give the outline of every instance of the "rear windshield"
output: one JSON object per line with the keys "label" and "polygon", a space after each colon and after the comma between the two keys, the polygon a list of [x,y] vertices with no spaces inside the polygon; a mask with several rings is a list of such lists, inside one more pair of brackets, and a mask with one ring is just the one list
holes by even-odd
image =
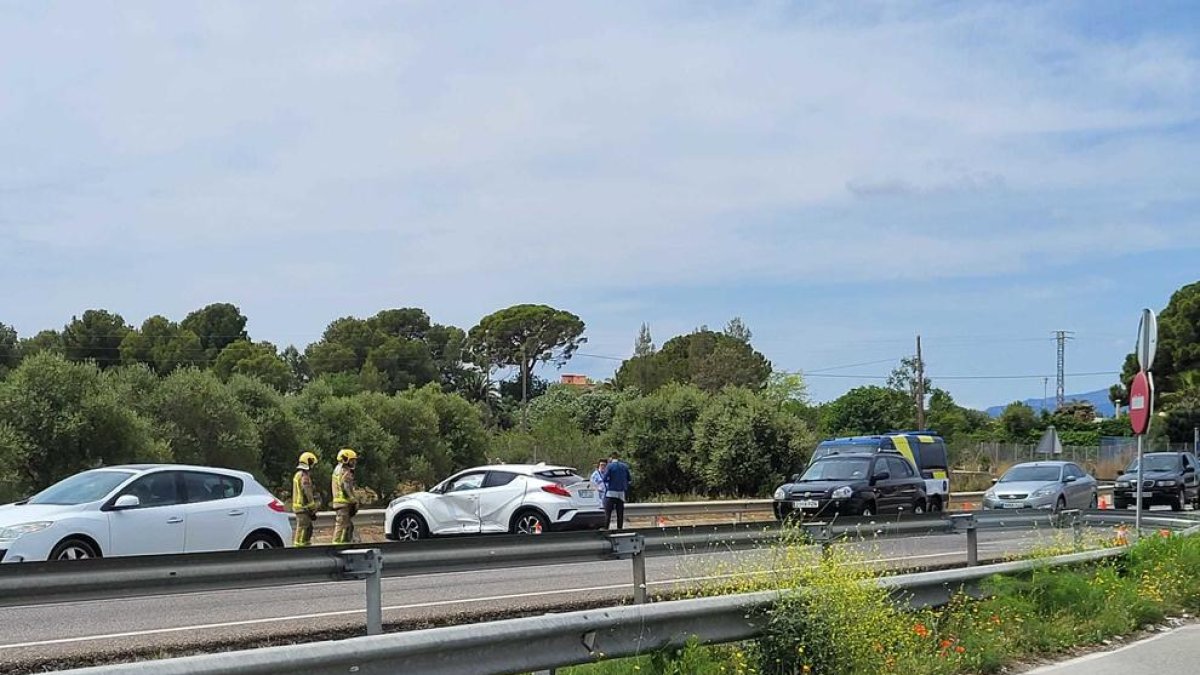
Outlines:
{"label": "rear windshield", "polygon": [[75,505],[98,501],[106,496],[119,485],[134,475],[132,472],[104,470],[102,471],[88,471],[65,479],[49,487],[28,500],[28,504],[67,505]]}
{"label": "rear windshield", "polygon": [[1060,480],[1061,468],[1057,466],[1019,466],[1011,469],[998,481],[1002,483],[1009,482],[1048,482]]}
{"label": "rear windshield", "polygon": [[[1182,468],[1182,462],[1180,456],[1176,455],[1149,455],[1144,457],[1145,465],[1143,471],[1170,471]],[[1135,458],[1126,471],[1131,473],[1137,471],[1137,462]]]}
{"label": "rear windshield", "polygon": [[801,477],[801,481],[836,480],[851,480],[865,478],[869,469],[870,462],[869,458],[831,458],[821,460],[809,467]]}
{"label": "rear windshield", "polygon": [[535,473],[536,476],[556,483],[560,485],[570,485],[581,482],[585,482],[585,479],[574,472],[574,469],[556,469],[542,471]]}
{"label": "rear windshield", "polygon": [[878,443],[874,444],[821,444],[815,449],[812,457],[813,461],[827,456],[834,453],[875,453],[880,449]]}

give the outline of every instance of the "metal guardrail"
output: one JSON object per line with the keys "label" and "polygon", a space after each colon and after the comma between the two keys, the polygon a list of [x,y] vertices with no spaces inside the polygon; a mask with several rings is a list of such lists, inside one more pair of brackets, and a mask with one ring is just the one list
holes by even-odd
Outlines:
{"label": "metal guardrail", "polygon": [[[514,673],[544,670],[682,647],[689,639],[712,645],[758,638],[763,632],[762,613],[783,596],[779,590],[755,593],[606,608],[317,643],[294,645],[73,670],[74,675],[183,675],[261,675],[302,672],[317,675],[381,675],[402,672],[442,675]],[[1045,567],[1083,564],[1122,555],[1124,547],[1039,559],[954,570],[883,577],[872,581],[891,592],[894,598],[913,607],[940,605],[956,593],[976,591],[981,581],[996,574],[1017,574]]]}
{"label": "metal guardrail", "polygon": [[[661,502],[631,503],[626,505],[626,517],[656,520],[670,518],[681,518],[703,516],[730,516],[733,522],[738,523],[748,520],[769,520],[774,518],[773,499],[747,499],[682,502]],[[356,526],[382,523],[386,509],[366,509],[359,512],[353,519]],[[957,492],[950,495],[950,507],[964,503],[970,504],[983,498],[984,492]],[[1101,484],[1098,491],[1102,495],[1111,495],[1113,488],[1112,484]],[[318,518],[332,521],[334,513],[330,511],[318,512]]]}
{"label": "metal guardrail", "polygon": [[[345,555],[352,547],[314,547],[306,548],[107,558],[68,562],[40,562],[0,565],[0,607],[72,601],[303,584],[352,578]],[[534,545],[529,535],[475,536],[369,546],[378,553],[384,578],[457,571],[485,571],[491,569],[627,559],[634,560],[635,594],[644,591],[644,580],[636,578],[644,556],[678,555],[768,546],[786,536],[802,537],[798,530],[763,524],[681,526],[635,530],[616,535],[593,532],[541,534]],[[954,524],[968,514],[912,516],[896,520],[847,516],[827,523],[806,523],[802,527],[811,542],[825,544],[849,538],[886,538],[961,531],[967,533],[967,558],[973,559],[974,530],[1035,528],[1061,525],[1050,512],[973,512],[970,525]],[[1177,529],[1194,525],[1199,521],[1184,514],[1153,512],[1142,519],[1146,527]],[[1113,511],[1091,511],[1081,516],[1082,525],[1132,525],[1135,514]]]}

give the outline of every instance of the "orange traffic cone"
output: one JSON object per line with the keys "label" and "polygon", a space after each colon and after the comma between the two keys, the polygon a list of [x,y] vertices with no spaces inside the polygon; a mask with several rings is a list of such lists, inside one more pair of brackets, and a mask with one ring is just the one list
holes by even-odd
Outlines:
{"label": "orange traffic cone", "polygon": [[1111,498],[1107,495],[1101,495],[1098,499],[1098,508],[1102,510],[1112,509]]}
{"label": "orange traffic cone", "polygon": [[1121,525],[1116,528],[1115,546],[1124,546],[1128,545],[1128,529],[1125,525]]}
{"label": "orange traffic cone", "polygon": [[656,520],[657,526],[660,527],[667,527],[667,522],[666,517],[662,515],[658,515]]}

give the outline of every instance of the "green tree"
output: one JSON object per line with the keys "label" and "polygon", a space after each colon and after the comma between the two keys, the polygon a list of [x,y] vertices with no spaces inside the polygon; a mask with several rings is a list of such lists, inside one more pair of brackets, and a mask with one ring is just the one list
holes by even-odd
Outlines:
{"label": "green tree", "polygon": [[909,398],[914,409],[914,423],[915,421],[915,410],[918,405],[923,406],[927,403],[922,398],[922,393],[928,397],[933,390],[932,381],[927,377],[918,377],[920,361],[914,356],[902,358],[899,365],[889,374],[887,383],[890,388],[905,393]]}
{"label": "green tree", "polygon": [[908,395],[895,389],[876,386],[866,386],[853,389],[823,408],[823,428],[834,435],[881,434],[890,431],[914,427],[914,409]]}
{"label": "green tree", "polygon": [[427,345],[419,340],[401,337],[389,337],[369,351],[363,373],[370,369],[378,373],[379,382],[384,392],[395,392],[439,381],[440,372]]}
{"label": "green tree", "polygon": [[4,378],[10,370],[16,367],[20,360],[19,342],[16,330],[6,324],[0,323],[0,379]]}
{"label": "green tree", "polygon": [[6,477],[7,490],[29,494],[79,471],[99,466],[140,461],[160,461],[169,457],[164,447],[154,442],[149,424],[105,386],[98,366],[93,363],[74,363],[57,354],[39,353],[24,360],[0,386],[0,409],[5,413],[0,425],[0,463],[13,472]]}
{"label": "green tree", "polygon": [[[1184,286],[1173,293],[1166,307],[1158,316],[1158,341],[1157,352],[1153,367],[1155,385],[1159,393],[1170,393],[1178,387],[1176,377],[1188,371],[1200,369],[1200,282],[1195,282]],[[1122,376],[1122,382],[1127,388],[1138,369],[1135,354],[1129,354],[1125,360]]]}
{"label": "green tree", "polygon": [[630,461],[634,472],[637,489],[641,494],[670,493],[684,493],[699,489],[703,485],[697,463],[693,459],[696,422],[708,401],[709,395],[693,385],[673,383],[664,386],[648,396],[632,398],[619,404],[616,410],[609,435],[612,444],[623,452]]}
{"label": "green tree", "polygon": [[150,404],[158,434],[170,447],[176,461],[187,464],[232,468],[253,472],[262,477],[260,439],[253,420],[235,396],[213,372],[188,368],[177,370],[163,379],[155,392]]}
{"label": "green tree", "polygon": [[165,375],[181,367],[198,365],[204,363],[205,355],[198,335],[161,316],[153,316],[144,321],[140,329],[129,331],[122,340],[119,348],[122,364],[142,363],[148,365],[157,373]]}
{"label": "green tree", "polygon": [[[275,490],[290,491],[291,481],[299,455],[310,445],[304,426],[288,406],[277,388],[256,378],[240,374],[233,374],[226,384],[228,390],[254,424],[257,434],[261,471],[267,486]],[[327,491],[318,489],[319,494]]]}
{"label": "green tree", "polygon": [[443,442],[456,470],[481,464],[486,461],[486,453],[489,443],[482,419],[477,409],[460,396],[445,393],[438,386],[431,384],[424,387],[407,391],[402,396],[421,403],[433,410],[437,417],[439,437]]}
{"label": "green tree", "polygon": [[1006,440],[1013,442],[1024,442],[1034,430],[1041,426],[1036,413],[1031,407],[1021,402],[1014,402],[1006,406],[999,418],[999,424],[1004,433]]}
{"label": "green tree", "polygon": [[238,340],[248,341],[249,337],[246,331],[247,319],[236,305],[228,303],[215,303],[189,313],[181,323],[180,327],[198,336],[207,358],[206,364],[213,363],[224,348]]}
{"label": "green tree", "polygon": [[293,391],[300,391],[306,384],[312,380],[313,374],[312,370],[308,363],[307,357],[302,353],[293,345],[290,345],[281,352],[281,356],[291,371],[292,375],[291,380]]}
{"label": "green tree", "polygon": [[46,352],[58,354],[63,354],[63,342],[61,333],[53,330],[42,330],[33,337],[20,340],[20,356],[23,358],[39,353]]}
{"label": "green tree", "polygon": [[293,371],[279,355],[275,346],[268,342],[253,343],[246,340],[238,340],[227,345],[220,353],[213,365],[213,371],[223,380],[227,380],[234,374],[251,376],[273,387],[281,393],[291,390],[293,383]]}
{"label": "green tree", "polygon": [[635,341],[633,357],[647,357],[653,354],[656,350],[648,323],[643,323],[639,329],[639,333]]}
{"label": "green tree", "polygon": [[439,418],[435,407],[410,397],[391,396],[381,393],[369,392],[360,394],[356,398],[363,408],[396,442],[392,459],[394,475],[397,481],[397,491],[403,491],[405,483],[427,487],[445,477],[454,470],[454,462],[447,446],[440,437]]}
{"label": "green tree", "polygon": [[716,392],[727,386],[737,386],[760,390],[766,385],[772,371],[770,362],[747,343],[724,334],[702,329],[687,335],[678,336],[666,342],[659,351],[647,356],[635,356],[624,362],[613,380],[619,388],[633,388],[648,394],[670,382],[693,384],[706,391]]}
{"label": "green tree", "polygon": [[585,324],[579,317],[569,312],[544,305],[522,304],[500,310],[484,317],[467,335],[470,348],[480,364],[496,368],[518,367],[522,382],[527,382],[534,366],[539,362],[554,363],[560,367],[568,361],[581,344],[587,342],[583,335]]}
{"label": "green tree", "polygon": [[749,344],[753,336],[753,333],[740,317],[733,317],[727,324],[724,330],[724,334],[741,342]]}
{"label": "green tree", "polygon": [[805,449],[815,445],[815,438],[797,418],[783,414],[762,397],[747,389],[727,388],[709,401],[695,423],[694,471],[701,476],[704,488],[710,495],[765,496],[788,475],[802,465]]}
{"label": "green tree", "polygon": [[69,360],[80,362],[90,360],[95,362],[102,369],[120,365],[120,346],[130,328],[119,314],[114,314],[104,310],[86,310],[81,317],[74,317],[62,332],[62,341],[63,351]]}

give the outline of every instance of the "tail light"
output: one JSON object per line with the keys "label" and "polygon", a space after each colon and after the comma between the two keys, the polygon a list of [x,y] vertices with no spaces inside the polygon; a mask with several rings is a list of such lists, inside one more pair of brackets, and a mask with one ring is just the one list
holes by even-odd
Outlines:
{"label": "tail light", "polygon": [[280,513],[286,513],[287,510],[283,503],[276,499],[272,499],[267,505],[270,510]]}
{"label": "tail light", "polygon": [[573,496],[567,489],[560,485],[556,484],[550,484],[542,487],[541,489],[545,492],[559,496],[569,498]]}

